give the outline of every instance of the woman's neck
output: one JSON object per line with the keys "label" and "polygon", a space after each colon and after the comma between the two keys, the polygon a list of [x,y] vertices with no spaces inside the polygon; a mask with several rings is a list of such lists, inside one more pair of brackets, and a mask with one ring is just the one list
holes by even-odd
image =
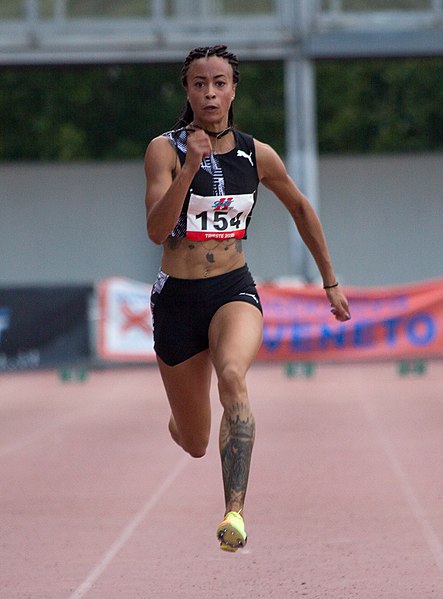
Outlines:
{"label": "woman's neck", "polygon": [[227,127],[223,129],[218,131],[214,130],[209,130],[198,124],[194,122],[190,124],[192,125],[190,126],[201,129],[211,137],[218,139],[222,138],[226,135],[232,130],[232,126],[227,126]]}

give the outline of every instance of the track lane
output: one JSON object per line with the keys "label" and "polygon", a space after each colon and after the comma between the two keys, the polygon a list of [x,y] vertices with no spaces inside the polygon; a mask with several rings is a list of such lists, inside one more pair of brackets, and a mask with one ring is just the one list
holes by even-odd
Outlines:
{"label": "track lane", "polygon": [[[152,368],[92,373],[88,383],[62,385],[51,372],[8,376],[0,379],[0,449],[13,446],[14,440],[35,434],[31,443],[19,443],[0,458],[2,492],[0,497],[1,565],[0,597],[5,599],[85,597],[89,598],[224,599],[238,594],[249,597],[355,599],[439,599],[443,594],[440,547],[443,541],[442,480],[443,453],[441,384],[443,377],[443,364],[433,363],[426,377],[397,377],[393,365],[320,367],[314,379],[287,378],[279,365],[254,366],[248,379],[257,423],[257,436],[245,513],[249,540],[245,550],[234,555],[219,552],[214,532],[224,506],[216,433],[221,410],[214,400],[213,434],[207,456],[199,461],[186,457],[170,440],[166,430],[168,410],[157,371]],[[2,392],[13,377],[7,398]]]}

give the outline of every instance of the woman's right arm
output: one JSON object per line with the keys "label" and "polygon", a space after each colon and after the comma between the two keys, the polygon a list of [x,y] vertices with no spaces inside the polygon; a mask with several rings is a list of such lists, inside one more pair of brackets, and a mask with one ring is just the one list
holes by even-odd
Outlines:
{"label": "woman's right arm", "polygon": [[153,139],[146,150],[144,164],[146,179],[146,193],[145,198],[147,231],[149,237],[154,243],[161,244],[165,241],[177,222],[187,193],[195,174],[199,168],[202,158],[210,154],[211,148],[209,138],[203,131],[195,131],[188,136],[186,160],[181,167],[176,152],[167,137],[160,136]]}
{"label": "woman's right arm", "polygon": [[174,227],[179,217],[185,196],[194,176],[185,167],[181,168],[175,151],[167,137],[160,136],[152,140],[148,146],[145,155],[144,164],[146,180],[146,190],[145,199],[147,232],[150,239],[155,243],[160,244],[164,242]]}

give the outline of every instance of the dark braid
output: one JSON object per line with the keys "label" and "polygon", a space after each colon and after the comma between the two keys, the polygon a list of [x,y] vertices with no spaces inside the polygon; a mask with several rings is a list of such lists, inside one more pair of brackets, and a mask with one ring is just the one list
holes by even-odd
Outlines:
{"label": "dark braid", "polygon": [[[192,50],[186,58],[183,64],[181,72],[181,80],[184,87],[187,88],[187,74],[190,66],[193,61],[199,59],[214,56],[220,57],[228,61],[232,68],[233,72],[233,80],[234,84],[238,83],[240,79],[240,76],[238,68],[239,63],[236,55],[228,51],[226,45],[218,45],[214,46],[199,47]],[[183,127],[191,123],[194,117],[192,109],[188,101],[184,110],[175,128]],[[233,126],[233,110],[231,105],[228,116],[228,126]]]}
{"label": "dark braid", "polygon": [[238,67],[238,58],[232,53],[227,51],[227,47],[224,45],[218,45],[210,47],[202,47],[196,48],[189,53],[184,62],[181,72],[181,78],[183,86],[187,88],[187,73],[190,65],[194,60],[215,56],[228,60],[233,70],[233,82],[238,84],[240,77]]}

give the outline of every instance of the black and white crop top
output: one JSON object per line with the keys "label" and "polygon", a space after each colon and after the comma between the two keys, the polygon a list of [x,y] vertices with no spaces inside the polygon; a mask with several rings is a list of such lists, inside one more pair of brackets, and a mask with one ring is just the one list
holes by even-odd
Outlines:
{"label": "black and white crop top", "polygon": [[[179,219],[170,235],[174,237],[187,237],[194,240],[239,238],[246,239],[246,233],[256,201],[259,179],[257,171],[254,142],[252,136],[233,129],[236,145],[234,149],[224,154],[212,154],[201,162],[200,168],[194,177],[185,199]],[[186,157],[187,140],[188,132],[184,128],[164,133],[176,149],[181,165],[183,165]]]}

